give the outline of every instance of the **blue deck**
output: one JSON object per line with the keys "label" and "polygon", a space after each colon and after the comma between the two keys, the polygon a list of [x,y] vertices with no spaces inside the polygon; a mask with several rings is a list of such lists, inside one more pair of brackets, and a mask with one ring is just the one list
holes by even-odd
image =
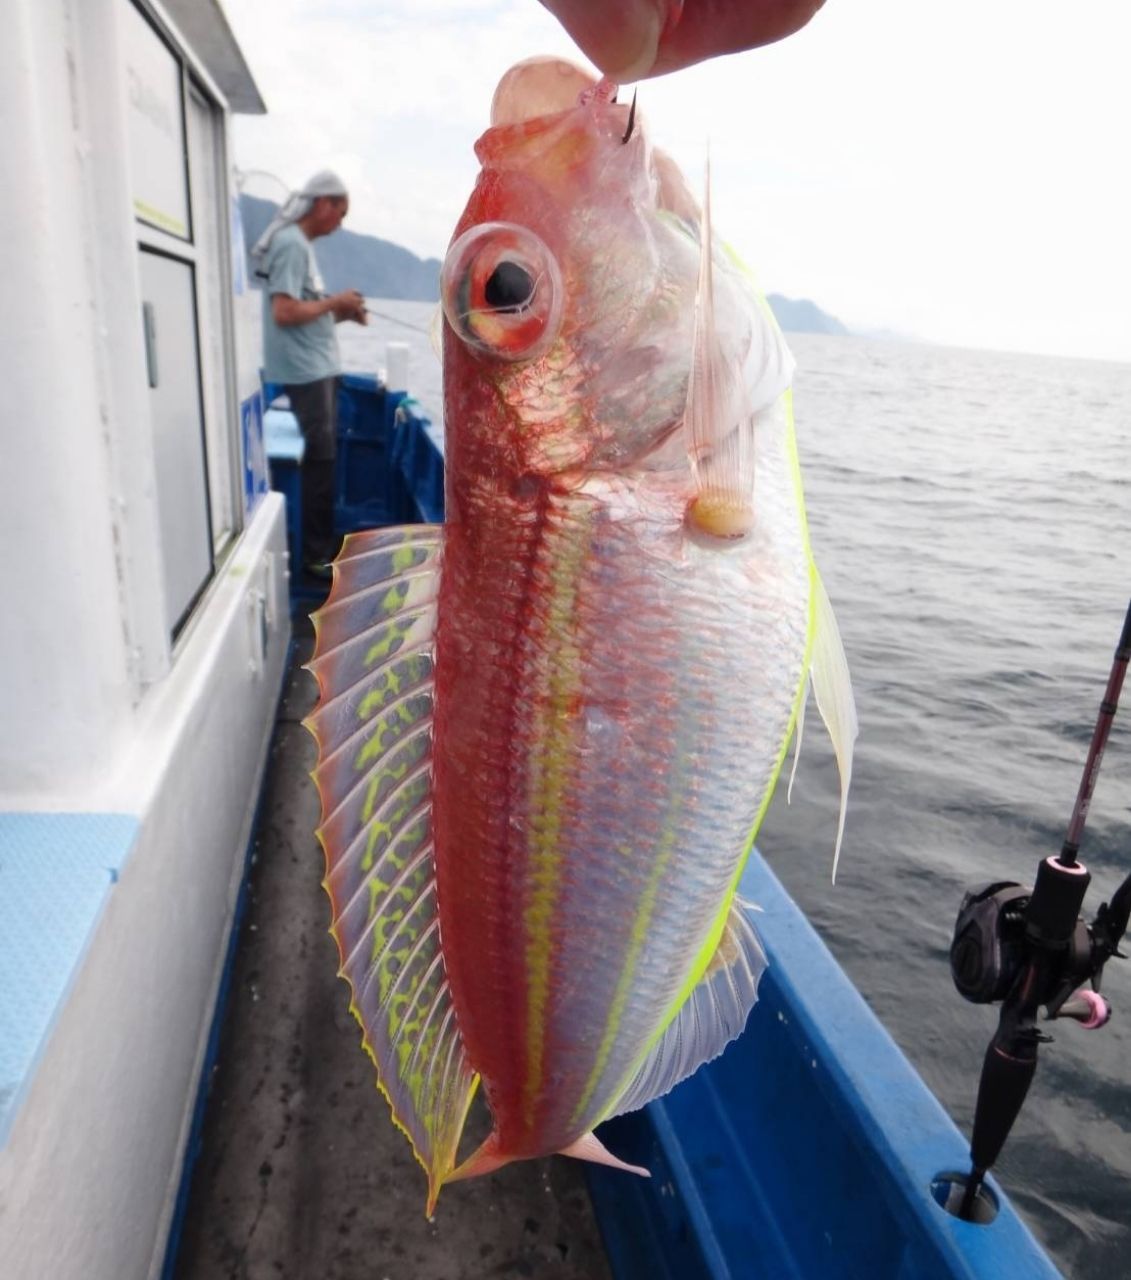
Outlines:
{"label": "blue deck", "polygon": [[[765,909],[757,921],[770,961],[747,1031],[723,1056],[646,1110],[608,1123],[601,1135],[616,1155],[652,1169],[649,1181],[589,1166],[588,1181],[613,1273],[621,1280],[840,1280],[933,1280],[952,1277],[1037,1280],[1059,1274],[992,1179],[988,1184],[1000,1210],[986,1226],[959,1221],[940,1207],[930,1189],[937,1175],[967,1169],[969,1146],[756,852],[744,876],[743,893]],[[385,522],[440,520],[443,515],[442,458],[435,429],[412,402],[390,397],[371,379],[354,379],[343,386],[343,397],[359,397],[342,435],[345,455],[362,459],[363,474],[343,478],[337,506],[340,532],[364,526],[367,512],[382,510]],[[360,451],[348,442],[364,436],[371,442]]]}

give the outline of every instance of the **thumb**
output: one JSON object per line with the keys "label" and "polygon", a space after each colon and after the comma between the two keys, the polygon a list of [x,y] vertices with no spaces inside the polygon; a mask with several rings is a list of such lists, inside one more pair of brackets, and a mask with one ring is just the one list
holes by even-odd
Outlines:
{"label": "thumb", "polygon": [[590,0],[541,0],[545,8],[557,18],[585,55],[610,79],[627,84],[647,76],[654,66],[661,36],[669,22],[669,10],[677,17],[682,7],[682,0],[620,0],[615,3],[596,5]]}

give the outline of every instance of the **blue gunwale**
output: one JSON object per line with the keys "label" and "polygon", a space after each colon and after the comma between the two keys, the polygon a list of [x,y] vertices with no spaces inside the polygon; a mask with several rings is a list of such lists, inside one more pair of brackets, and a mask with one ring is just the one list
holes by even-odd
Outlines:
{"label": "blue gunwale", "polygon": [[599,1167],[589,1170],[589,1185],[613,1270],[619,1280],[646,1276],[664,1280],[788,1280],[792,1279],[947,1280],[951,1277],[1042,1280],[1060,1275],[992,1178],[989,1187],[1000,1208],[992,1223],[977,1226],[948,1215],[930,1193],[936,1175],[969,1168],[968,1143],[867,1005],[757,850],[743,876],[741,893],[764,908],[756,923],[770,961],[746,1031],[721,1057],[648,1108],[604,1125],[600,1136],[619,1157],[651,1167],[652,1179],[634,1181]]}

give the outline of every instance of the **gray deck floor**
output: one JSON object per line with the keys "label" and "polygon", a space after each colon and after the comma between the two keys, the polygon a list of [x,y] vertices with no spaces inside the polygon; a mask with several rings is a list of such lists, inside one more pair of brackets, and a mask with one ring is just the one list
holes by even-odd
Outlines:
{"label": "gray deck floor", "polygon": [[563,1158],[513,1165],[485,1178],[445,1188],[432,1222],[424,1218],[425,1178],[401,1132],[395,1130],[349,1010],[347,987],[336,976],[337,949],[328,933],[329,903],[321,888],[322,854],[313,836],[319,802],[308,776],[315,757],[313,741],[300,722],[314,702],[314,681],[299,668],[313,647],[310,625],[297,617],[295,651],[271,747],[255,858],[219,1049],[175,1272],[177,1280],[477,1280],[481,1277],[550,1277],[554,1280],[607,1280],[608,1270],[580,1165]]}

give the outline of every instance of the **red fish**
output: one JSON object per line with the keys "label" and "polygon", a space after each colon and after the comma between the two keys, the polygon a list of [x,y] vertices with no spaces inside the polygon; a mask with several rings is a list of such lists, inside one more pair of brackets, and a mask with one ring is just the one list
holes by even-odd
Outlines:
{"label": "red fish", "polygon": [[[788,397],[792,362],[770,313],[736,260],[719,245],[673,163],[652,150],[639,122],[608,85],[554,60],[516,66],[496,91],[491,128],[475,147],[483,167],[443,266],[446,523],[385,529],[346,539],[329,601],[316,617],[318,781],[334,935],[379,1082],[429,1177],[429,1213],[442,1183],[554,1152],[620,1164],[592,1134],[596,1124],[666,1092],[742,1032],[765,960],[736,887],[812,680],[842,766],[842,814],[856,720],[840,639],[810,554]],[[495,1124],[485,1144],[459,1165],[456,1151],[469,1104],[480,1080]]]}

